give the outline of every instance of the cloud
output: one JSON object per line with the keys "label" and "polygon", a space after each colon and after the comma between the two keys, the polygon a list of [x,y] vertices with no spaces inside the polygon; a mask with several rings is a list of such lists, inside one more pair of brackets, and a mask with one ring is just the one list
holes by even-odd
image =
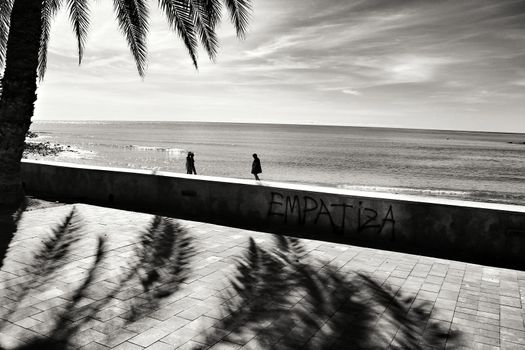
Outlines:
{"label": "cloud", "polygon": [[[477,0],[265,0],[254,2],[254,11],[247,40],[239,41],[227,20],[221,25],[219,35],[221,46],[216,64],[211,63],[201,50],[198,72],[194,68],[180,39],[171,31],[157,9],[152,7],[148,71],[144,83],[139,79],[125,42],[118,29],[110,3],[99,2],[93,8],[93,19],[83,67],[77,68],[75,43],[66,14],[60,13],[53,29],[48,74],[42,88],[44,92],[37,105],[37,116],[60,115],[74,119],[72,112],[61,112],[57,101],[61,93],[68,96],[71,109],[76,100],[100,100],[99,93],[112,97],[99,106],[84,105],[86,115],[107,114],[102,108],[117,111],[125,105],[155,104],[155,114],[150,118],[177,118],[227,120],[235,116],[243,121],[301,121],[304,117],[319,123],[349,124],[365,122],[361,118],[370,118],[369,124],[389,123],[403,127],[467,128],[472,119],[470,109],[479,109],[484,125],[472,125],[490,130],[515,129],[516,119],[525,113],[525,107],[519,98],[524,93],[525,69],[525,2],[512,0],[481,2]],[[135,108],[131,108],[121,115],[111,114],[115,118],[140,118],[144,113],[133,115]],[[445,113],[456,115],[454,119],[440,118]],[[245,114],[247,106],[258,113]],[[206,103],[214,106],[204,113]],[[461,115],[464,111],[467,115],[461,125]],[[388,114],[398,119],[385,119]],[[493,113],[499,117],[491,122]]]}
{"label": "cloud", "polygon": [[362,93],[356,90],[348,89],[346,89],[341,91],[342,93],[351,95],[356,96],[361,96],[362,94]]}

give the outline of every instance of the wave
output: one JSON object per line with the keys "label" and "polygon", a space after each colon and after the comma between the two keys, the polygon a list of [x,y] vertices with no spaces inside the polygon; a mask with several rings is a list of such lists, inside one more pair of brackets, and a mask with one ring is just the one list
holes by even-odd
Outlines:
{"label": "wave", "polygon": [[374,186],[356,185],[339,185],[338,187],[345,189],[351,190],[362,191],[383,192],[390,193],[411,194],[436,195],[455,196],[459,197],[468,196],[472,194],[472,192],[466,191],[449,190],[441,189],[421,189],[415,188],[393,187]]}
{"label": "wave", "polygon": [[143,151],[148,151],[165,152],[169,154],[176,155],[181,155],[187,153],[187,150],[178,148],[174,148],[155,146],[151,146],[131,145],[126,145],[128,146],[123,146],[123,148],[134,149],[132,150]]}
{"label": "wave", "polygon": [[63,146],[64,150],[57,157],[61,158],[74,159],[93,159],[96,154],[96,152],[89,150],[88,150],[73,146]]}
{"label": "wave", "polygon": [[36,124],[43,124],[41,125],[50,124],[57,124],[78,125],[89,125],[87,124],[94,125],[105,125],[117,123],[114,121],[79,121],[59,120],[39,120],[34,122]]}
{"label": "wave", "polygon": [[479,190],[465,191],[445,189],[430,189],[418,188],[396,187],[373,186],[359,185],[338,185],[337,187],[349,190],[397,194],[413,195],[431,197],[438,197],[474,201],[491,202],[522,205],[522,195],[519,193],[514,193],[498,191],[483,191]]}
{"label": "wave", "polygon": [[30,143],[32,142],[34,143],[39,142],[43,140],[49,139],[52,137],[49,135],[43,135],[39,134],[35,137],[30,138],[26,138],[26,142]]}
{"label": "wave", "polygon": [[155,146],[150,146],[127,144],[129,145],[114,143],[87,142],[87,145],[92,148],[97,147],[101,147],[121,149],[126,149],[140,151],[151,151],[164,152],[176,154],[186,154],[188,151],[185,149],[169,147]]}
{"label": "wave", "polygon": [[68,161],[75,160],[86,160],[93,159],[97,153],[91,150],[87,150],[79,147],[59,144],[60,143],[44,142],[39,142],[37,138],[25,141],[29,144],[36,144],[34,145],[43,144],[43,148],[40,152],[38,146],[36,151],[33,151],[23,155],[28,159],[39,159],[64,160]]}

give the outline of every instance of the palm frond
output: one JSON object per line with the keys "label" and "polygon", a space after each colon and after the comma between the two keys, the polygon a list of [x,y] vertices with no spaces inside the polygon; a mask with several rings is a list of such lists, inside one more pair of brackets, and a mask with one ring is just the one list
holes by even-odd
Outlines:
{"label": "palm frond", "polygon": [[3,70],[5,62],[6,54],[7,43],[9,31],[10,18],[13,2],[13,0],[0,0],[0,75]]}
{"label": "palm frond", "polygon": [[60,8],[62,4],[62,0],[44,0],[43,4],[42,13],[42,32],[41,36],[39,54],[38,71],[39,79],[42,80],[45,74],[47,65],[47,53],[49,40],[51,29],[51,23],[54,17]]}
{"label": "palm frond", "polygon": [[205,3],[204,4],[205,11],[207,12],[211,26],[212,25],[214,29],[216,26],[220,21],[221,20],[222,4],[220,0],[200,0]]}
{"label": "palm frond", "polygon": [[67,0],[69,12],[69,17],[73,27],[74,32],[76,36],[78,44],[79,64],[81,63],[82,59],[89,26],[89,11],[88,0]]}
{"label": "palm frond", "polygon": [[214,60],[218,49],[218,41],[215,30],[217,24],[220,18],[221,5],[217,0],[189,0],[191,11],[193,15],[193,20],[203,46],[211,59]]}
{"label": "palm frond", "polygon": [[165,13],[171,28],[179,34],[185,45],[196,68],[198,67],[197,60],[197,52],[196,52],[198,43],[195,31],[194,21],[189,0],[159,0],[159,6]]}
{"label": "palm frond", "polygon": [[245,36],[248,26],[251,10],[251,0],[223,0],[230,14],[230,18],[235,27],[238,36],[242,38]]}
{"label": "palm frond", "polygon": [[135,60],[138,72],[141,77],[144,77],[147,60],[147,42],[148,24],[149,10],[146,0],[114,0],[114,8],[120,29],[127,39],[128,45]]}

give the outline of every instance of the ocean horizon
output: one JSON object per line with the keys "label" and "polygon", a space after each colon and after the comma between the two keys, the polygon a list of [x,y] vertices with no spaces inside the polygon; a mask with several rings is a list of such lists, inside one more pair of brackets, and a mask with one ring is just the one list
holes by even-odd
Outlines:
{"label": "ocean horizon", "polygon": [[178,172],[185,173],[185,158],[188,151],[195,152],[197,174],[250,179],[251,153],[257,153],[261,157],[263,172],[260,179],[266,180],[317,185],[367,191],[408,194],[500,203],[525,205],[525,133],[412,129],[355,126],[197,122],[130,121],[46,121],[35,121],[30,129],[39,135],[36,141],[47,141],[65,146],[68,151],[44,159],[85,164]]}
{"label": "ocean horizon", "polygon": [[157,120],[121,120],[99,119],[71,120],[63,119],[44,119],[40,120],[33,120],[32,123],[43,124],[49,123],[52,124],[107,124],[130,123],[138,123],[151,124],[155,123],[192,124],[218,124],[241,125],[259,125],[263,126],[267,125],[284,126],[307,126],[330,127],[341,127],[359,129],[382,129],[389,130],[412,131],[431,131],[457,133],[478,133],[493,134],[516,135],[521,135],[521,139],[525,142],[525,132],[515,131],[495,131],[487,130],[465,129],[449,129],[427,128],[405,127],[400,127],[380,125],[360,125],[338,124],[301,123],[244,122],[238,121],[233,122],[227,121],[197,121],[183,120],[179,121]]}

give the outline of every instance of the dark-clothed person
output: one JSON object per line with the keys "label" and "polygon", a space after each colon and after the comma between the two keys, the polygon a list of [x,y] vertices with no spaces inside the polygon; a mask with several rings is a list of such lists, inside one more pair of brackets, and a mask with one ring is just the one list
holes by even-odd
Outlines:
{"label": "dark-clothed person", "polygon": [[186,166],[187,174],[193,174],[197,175],[195,167],[194,153],[192,152],[188,152],[188,154],[186,158]]}
{"label": "dark-clothed person", "polygon": [[260,160],[257,155],[257,154],[254,153],[253,156],[254,160],[253,160],[251,173],[254,175],[256,180],[260,180],[258,174],[262,173],[262,169]]}

